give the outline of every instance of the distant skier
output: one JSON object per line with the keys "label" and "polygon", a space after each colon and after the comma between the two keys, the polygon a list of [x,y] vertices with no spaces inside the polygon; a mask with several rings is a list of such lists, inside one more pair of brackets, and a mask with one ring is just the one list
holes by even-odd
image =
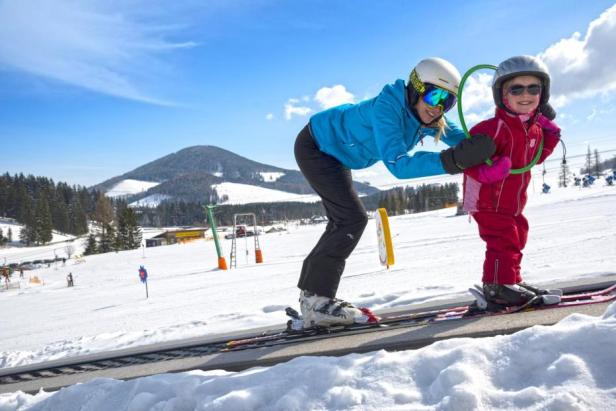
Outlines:
{"label": "distant skier", "polygon": [[[495,147],[491,139],[484,135],[468,140],[460,128],[445,118],[444,114],[455,105],[460,76],[459,71],[450,63],[438,57],[421,60],[410,74],[409,81],[399,80],[385,86],[376,97],[356,104],[345,104],[315,114],[299,134],[295,143],[295,156],[300,169],[312,187],[321,198],[328,218],[328,223],[324,233],[304,261],[298,285],[300,289],[300,305],[304,323],[317,325],[348,324],[362,316],[362,312],[347,302],[335,298],[346,260],[358,243],[367,223],[366,211],[353,187],[351,169],[364,169],[381,160],[394,176],[403,179],[447,173],[452,174],[461,173],[465,168],[482,163],[494,153]],[[425,137],[432,137],[438,142],[441,138],[450,148],[439,153],[423,151],[408,154]]]}
{"label": "distant skier", "polygon": [[74,285],[74,281],[72,273],[69,273],[67,276],[67,287],[73,287]]}
{"label": "distant skier", "polygon": [[551,188],[551,186],[545,183],[543,183],[542,188],[542,193],[547,194],[548,194]]}
{"label": "distant skier", "polygon": [[538,163],[543,162],[552,152],[560,138],[560,129],[553,121],[556,114],[548,102],[550,95],[550,77],[546,66],[536,58],[529,56],[517,56],[505,60],[498,66],[492,81],[493,98],[497,107],[495,116],[478,124],[470,130],[471,135],[488,135],[493,138],[497,148],[491,166],[484,164],[465,170],[464,187],[464,206],[478,224],[480,237],[485,241],[487,246],[483,268],[483,288],[486,299],[490,302],[507,306],[524,304],[542,291],[521,281],[520,266],[528,232],[528,222],[522,213],[527,200],[527,188],[531,179],[530,171],[519,174],[510,174],[510,168],[524,168],[536,156],[542,137],[544,144]]}
{"label": "distant skier", "polygon": [[3,266],[2,269],[2,275],[4,279],[6,288],[8,289],[9,287],[9,283],[10,275],[9,270],[7,266]]}

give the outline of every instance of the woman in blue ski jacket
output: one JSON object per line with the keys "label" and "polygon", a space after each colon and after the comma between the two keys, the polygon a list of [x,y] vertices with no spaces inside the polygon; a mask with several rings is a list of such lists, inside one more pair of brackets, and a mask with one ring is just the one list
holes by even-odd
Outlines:
{"label": "woman in blue ski jacket", "polygon": [[[315,114],[299,134],[295,144],[295,157],[302,173],[322,200],[328,219],[326,230],[304,262],[298,285],[300,289],[300,306],[305,324],[325,326],[333,324],[348,324],[365,319],[364,312],[335,297],[346,260],[357,244],[367,223],[366,211],[353,187],[351,169],[364,169],[381,160],[396,178],[411,178],[449,173],[456,174],[489,158],[495,151],[494,143],[488,136],[476,136],[467,140],[463,131],[443,115],[455,105],[460,76],[459,72],[451,63],[437,57],[421,60],[412,71],[407,84],[402,80],[386,85],[377,97],[354,104],[346,104]],[[451,147],[439,153],[420,151],[408,154],[425,136],[434,137],[437,142],[441,140]]]}

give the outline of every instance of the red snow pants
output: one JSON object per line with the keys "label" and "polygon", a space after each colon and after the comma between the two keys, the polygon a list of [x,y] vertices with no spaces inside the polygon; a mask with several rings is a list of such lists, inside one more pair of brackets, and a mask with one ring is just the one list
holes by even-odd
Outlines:
{"label": "red snow pants", "polygon": [[523,255],[522,251],[527,241],[529,227],[527,219],[521,214],[517,216],[497,213],[480,211],[473,214],[473,217],[478,224],[480,237],[486,242],[486,249],[482,281],[486,283],[507,284],[516,284],[522,281],[520,270],[520,266]]}

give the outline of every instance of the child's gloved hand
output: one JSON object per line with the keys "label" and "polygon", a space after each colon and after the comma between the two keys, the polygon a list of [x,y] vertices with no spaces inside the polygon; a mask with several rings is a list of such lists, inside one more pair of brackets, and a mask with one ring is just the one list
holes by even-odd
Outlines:
{"label": "child's gloved hand", "polygon": [[540,114],[537,119],[537,124],[539,124],[543,130],[557,134],[560,134],[560,128],[552,121],[548,118],[542,114]]}
{"label": "child's gloved hand", "polygon": [[484,164],[477,166],[477,170],[476,179],[480,182],[485,184],[489,184],[497,182],[502,180],[506,178],[510,173],[512,165],[511,159],[507,156],[501,156],[493,160],[493,165]]}

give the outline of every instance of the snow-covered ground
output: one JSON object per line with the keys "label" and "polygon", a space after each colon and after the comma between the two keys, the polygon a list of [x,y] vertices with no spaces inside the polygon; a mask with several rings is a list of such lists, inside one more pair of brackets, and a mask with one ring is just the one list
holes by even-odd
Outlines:
{"label": "snow-covered ground", "polygon": [[212,188],[216,190],[219,197],[228,196],[228,199],[220,204],[241,204],[265,202],[313,202],[320,201],[319,197],[313,194],[307,195],[296,194],[252,185],[228,182],[212,185]]}
{"label": "snow-covered ground", "polygon": [[153,194],[148,196],[137,201],[133,202],[128,205],[131,207],[145,207],[154,208],[158,206],[162,202],[171,198],[172,197],[164,194]]}
{"label": "snow-covered ground", "polygon": [[276,181],[285,175],[285,173],[281,172],[260,172],[259,174],[261,175],[264,181],[269,182],[274,182]]}
{"label": "snow-covered ground", "polygon": [[[52,241],[45,246],[40,247],[20,248],[20,234],[23,226],[11,219],[0,219],[0,228],[5,238],[8,234],[10,228],[12,238],[12,242],[7,248],[0,248],[0,265],[5,262],[3,257],[7,257],[8,263],[13,262],[17,262],[40,259],[53,259],[54,255],[53,251],[55,250],[57,255],[62,257],[64,253],[60,251],[74,240],[75,236],[55,231],[52,232]],[[15,261],[15,255],[19,255],[20,261]]]}
{"label": "snow-covered ground", "polygon": [[[379,352],[335,358],[300,357],[287,363],[235,373],[216,371],[161,375],[124,382],[101,378],[53,393],[0,395],[0,410],[26,409],[151,410],[234,410],[353,409],[357,410],[474,409],[546,409],[563,410],[610,409],[616,402],[616,355],[611,347],[616,339],[616,305],[612,305],[601,319],[574,314],[553,327],[535,327],[510,336],[444,341],[420,350],[391,353]],[[21,288],[0,292],[0,366],[9,367],[65,357],[285,322],[284,307],[298,304],[296,283],[303,259],[322,232],[324,225],[312,226],[289,226],[287,231],[263,235],[260,240],[265,262],[255,265],[251,237],[238,241],[238,269],[219,271],[213,241],[204,241],[85,257],[85,263],[46,268],[26,273],[43,279],[44,286],[21,281]],[[347,265],[338,296],[375,310],[463,294],[468,286],[480,281],[484,245],[478,237],[476,226],[465,216],[454,217],[454,208],[390,218],[397,263],[389,271],[379,265],[375,227],[372,221]],[[616,187],[606,187],[602,179],[591,188],[552,188],[551,194],[540,194],[537,184],[529,189],[530,198],[526,213],[531,229],[523,263],[524,279],[536,283],[616,273]],[[149,273],[149,299],[138,277],[138,266],[145,265]],[[65,277],[71,271],[75,277],[75,287],[67,289]],[[227,259],[230,243],[223,239],[223,247]]]}
{"label": "snow-covered ground", "polygon": [[147,191],[147,190],[160,184],[161,183],[155,182],[143,181],[131,179],[126,179],[121,181],[105,193],[108,197],[123,197],[132,195]]}

